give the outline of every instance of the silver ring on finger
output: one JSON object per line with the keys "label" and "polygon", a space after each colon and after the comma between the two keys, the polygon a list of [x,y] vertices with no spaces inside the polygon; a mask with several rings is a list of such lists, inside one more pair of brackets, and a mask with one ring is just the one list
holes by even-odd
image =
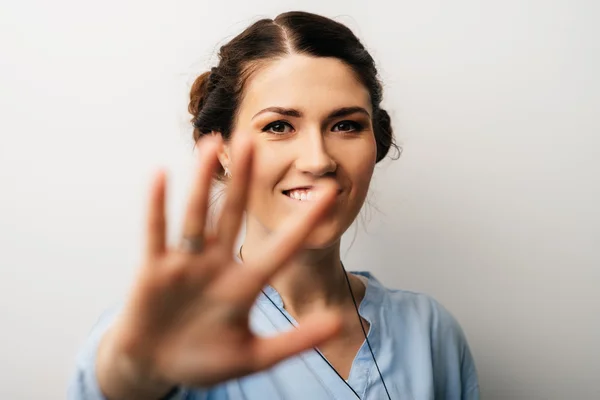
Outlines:
{"label": "silver ring on finger", "polygon": [[182,251],[186,253],[196,254],[202,252],[204,248],[204,238],[201,234],[196,236],[183,236],[180,241],[179,248]]}

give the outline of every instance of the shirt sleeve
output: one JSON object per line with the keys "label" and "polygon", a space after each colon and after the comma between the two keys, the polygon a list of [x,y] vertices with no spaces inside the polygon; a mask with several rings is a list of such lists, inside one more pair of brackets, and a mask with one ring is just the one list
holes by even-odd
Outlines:
{"label": "shirt sleeve", "polygon": [[436,398],[440,398],[460,400],[479,400],[479,388],[477,372],[472,354],[463,330],[452,314],[436,301],[432,299],[434,311],[434,316],[432,326],[432,343]]}
{"label": "shirt sleeve", "polygon": [[480,395],[477,371],[474,360],[472,356],[470,348],[463,334],[463,355],[461,365],[462,396],[462,400],[480,400]]}
{"label": "shirt sleeve", "polygon": [[[98,320],[77,356],[75,371],[70,380],[67,393],[67,400],[108,400],[101,391],[96,376],[96,357],[99,344],[103,336],[115,320],[120,310],[119,308],[114,308],[104,313]],[[161,400],[183,400],[187,398],[188,391],[181,388],[176,388]]]}

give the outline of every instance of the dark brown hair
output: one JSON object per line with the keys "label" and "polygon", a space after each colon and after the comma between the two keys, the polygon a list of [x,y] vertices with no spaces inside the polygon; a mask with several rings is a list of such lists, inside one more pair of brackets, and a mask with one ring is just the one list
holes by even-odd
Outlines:
{"label": "dark brown hair", "polygon": [[340,60],[352,68],[358,78],[369,91],[373,110],[373,125],[377,148],[377,163],[388,154],[390,147],[400,150],[394,141],[390,118],[387,112],[380,107],[382,99],[382,86],[378,78],[374,60],[356,36],[345,25],[319,15],[303,12],[288,12],[279,15],[274,19],[260,19],[219,49],[219,65],[200,75],[195,81],[191,89],[188,111],[193,115],[192,121],[194,128],[193,136],[195,141],[203,135],[213,132],[220,132],[224,140],[228,140],[233,130],[237,111],[243,94],[244,83],[249,76],[268,61],[291,54],[302,54],[318,57],[332,57]]}

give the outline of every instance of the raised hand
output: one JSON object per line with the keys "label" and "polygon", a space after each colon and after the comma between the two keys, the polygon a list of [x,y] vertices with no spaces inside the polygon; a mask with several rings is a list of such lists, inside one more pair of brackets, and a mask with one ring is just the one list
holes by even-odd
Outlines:
{"label": "raised hand", "polygon": [[250,140],[241,140],[233,144],[234,163],[231,170],[232,177],[227,186],[225,202],[214,231],[207,231],[206,222],[212,176],[218,164],[217,154],[223,143],[216,137],[208,137],[199,142],[201,156],[185,218],[182,246],[170,248],[166,241],[165,195],[166,180],[163,172],[158,173],[153,182],[148,210],[145,257],[125,308],[115,323],[102,340],[98,354],[97,375],[102,390],[108,398],[158,398],[175,385],[204,387],[268,368],[280,361],[322,343],[336,334],[340,328],[340,317],[330,314],[314,314],[300,321],[298,328],[275,337],[263,338],[254,335],[249,328],[249,312],[260,291],[270,279],[300,248],[306,238],[333,202],[336,189],[325,181],[313,189],[317,199],[306,206],[304,212],[296,213],[281,225],[283,229],[273,234],[258,253],[255,249],[253,261],[240,265],[233,257],[233,249],[247,202],[252,173],[253,144]]}

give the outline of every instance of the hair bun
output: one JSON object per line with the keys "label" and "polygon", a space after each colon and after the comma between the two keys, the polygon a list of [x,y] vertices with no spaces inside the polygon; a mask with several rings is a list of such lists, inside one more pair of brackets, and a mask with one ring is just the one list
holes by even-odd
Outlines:
{"label": "hair bun", "polygon": [[383,109],[379,108],[375,113],[374,124],[374,131],[376,139],[377,151],[377,162],[381,161],[387,154],[394,141],[393,138],[393,132],[391,124],[391,119],[388,113]]}
{"label": "hair bun", "polygon": [[205,101],[208,94],[208,89],[210,78],[211,72],[207,71],[196,78],[190,90],[190,99],[188,107],[188,111],[193,117],[192,122],[197,118],[202,107]]}

